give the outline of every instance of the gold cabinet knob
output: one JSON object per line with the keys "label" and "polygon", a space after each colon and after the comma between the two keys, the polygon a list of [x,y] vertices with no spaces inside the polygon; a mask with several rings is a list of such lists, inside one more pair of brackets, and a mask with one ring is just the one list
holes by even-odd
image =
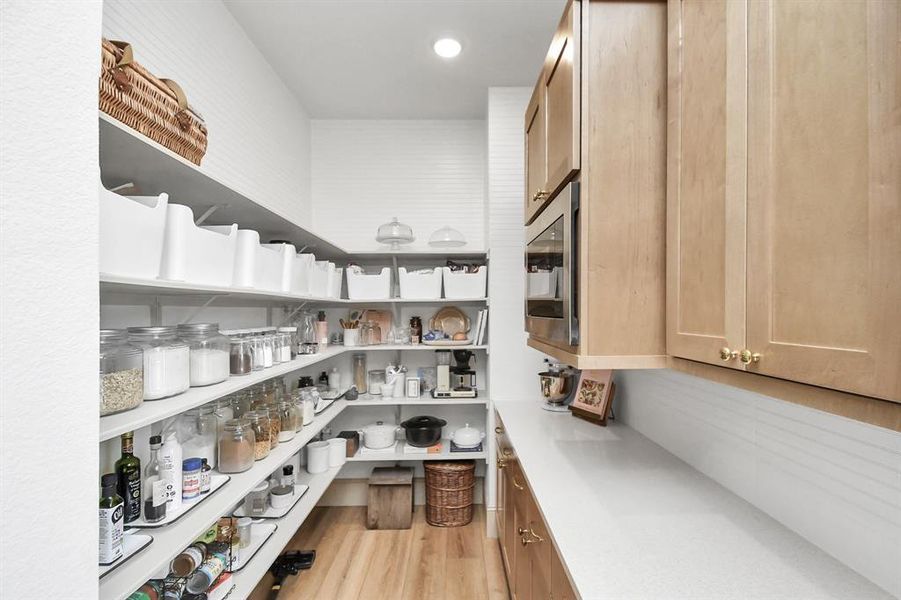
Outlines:
{"label": "gold cabinet knob", "polygon": [[519,527],[517,530],[519,535],[522,536],[523,536],[529,531],[527,528]]}
{"label": "gold cabinet knob", "polygon": [[505,457],[509,457],[513,456],[513,451],[508,448],[503,448],[502,451],[502,455]]}
{"label": "gold cabinet knob", "polygon": [[720,359],[726,362],[733,360],[738,357],[739,353],[738,351],[730,349],[729,347],[724,346],[719,350]]}
{"label": "gold cabinet knob", "polygon": [[539,189],[534,195],[532,199],[533,202],[540,200],[548,195],[548,192],[547,192],[543,190]]}
{"label": "gold cabinet knob", "polygon": [[497,425],[494,429],[495,433],[500,435],[504,433],[504,429],[502,427],[498,426]]}
{"label": "gold cabinet knob", "polygon": [[744,364],[748,364],[755,363],[759,362],[761,358],[761,354],[752,352],[748,349],[743,349],[739,354],[739,360]]}
{"label": "gold cabinet knob", "polygon": [[499,469],[503,469],[507,467],[507,463],[505,460],[501,459],[497,459],[497,468]]}
{"label": "gold cabinet knob", "polygon": [[521,537],[521,542],[523,546],[527,546],[529,544],[537,542],[539,540],[533,539],[529,539],[524,536]]}

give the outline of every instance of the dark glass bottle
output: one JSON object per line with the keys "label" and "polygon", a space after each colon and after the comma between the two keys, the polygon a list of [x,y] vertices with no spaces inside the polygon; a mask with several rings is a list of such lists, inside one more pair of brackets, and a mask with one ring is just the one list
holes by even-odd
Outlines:
{"label": "dark glass bottle", "polygon": [[114,464],[117,477],[117,486],[118,494],[124,499],[124,522],[129,523],[141,517],[141,471],[140,460],[133,453],[133,431],[122,434],[121,439],[122,457]]}
{"label": "dark glass bottle", "polygon": [[110,564],[121,558],[123,551],[122,547],[123,527],[123,499],[116,493],[117,481],[116,473],[109,473],[102,476],[101,481],[101,495],[99,501],[99,559],[101,564]]}
{"label": "dark glass bottle", "polygon": [[422,324],[420,316],[413,316],[410,320],[411,339],[411,343],[415,345],[421,343],[422,333]]}
{"label": "dark glass bottle", "polygon": [[150,437],[150,460],[145,468],[143,485],[144,517],[145,522],[157,522],[165,518],[167,506],[166,495],[166,481],[160,477],[160,463],[157,455],[162,444],[161,436],[157,435]]}

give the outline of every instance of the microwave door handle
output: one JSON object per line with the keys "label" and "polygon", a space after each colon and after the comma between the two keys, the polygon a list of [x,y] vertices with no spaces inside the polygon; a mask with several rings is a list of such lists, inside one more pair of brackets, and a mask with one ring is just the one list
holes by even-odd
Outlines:
{"label": "microwave door handle", "polygon": [[570,210],[569,255],[570,253],[568,280],[568,294],[565,300],[568,304],[568,329],[569,345],[578,346],[580,341],[578,284],[579,278],[580,197],[580,187],[579,182],[572,182],[570,186],[571,200]]}

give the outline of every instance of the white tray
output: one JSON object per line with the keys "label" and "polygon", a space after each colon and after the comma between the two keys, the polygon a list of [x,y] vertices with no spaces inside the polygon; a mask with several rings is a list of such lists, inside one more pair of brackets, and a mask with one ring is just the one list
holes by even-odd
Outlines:
{"label": "white tray", "polygon": [[309,489],[307,485],[301,484],[295,484],[294,489],[293,502],[288,506],[280,508],[274,508],[270,506],[262,515],[247,515],[244,508],[244,503],[234,512],[232,516],[237,517],[241,517],[250,516],[256,519],[279,519],[286,515],[297,503],[306,492]]}
{"label": "white tray", "polygon": [[149,523],[143,520],[143,517],[135,521],[128,523],[126,527],[140,529],[150,529],[159,528],[175,522],[214,494],[226,484],[230,479],[230,475],[214,474],[211,477],[211,488],[209,492],[192,501],[183,501],[180,508],[176,510],[169,511],[167,506],[167,513],[165,518],[159,521],[153,523]]}
{"label": "white tray", "polygon": [[329,408],[335,401],[334,399],[322,399],[318,406],[314,411],[316,415],[320,414]]}
{"label": "white tray", "polygon": [[99,578],[102,578],[140,552],[152,543],[153,539],[150,535],[133,533],[129,531],[123,537],[123,556],[111,563],[105,564],[99,563]]}
{"label": "white tray", "polygon": [[276,524],[272,523],[260,523],[254,522],[251,534],[251,543],[248,547],[240,549],[237,557],[232,559],[229,568],[226,569],[227,572],[235,572],[239,571],[250,563],[255,555],[278,528]]}
{"label": "white tray", "polygon": [[448,347],[457,346],[464,346],[473,344],[473,340],[469,339],[465,340],[422,340],[422,344],[429,346],[444,346]]}

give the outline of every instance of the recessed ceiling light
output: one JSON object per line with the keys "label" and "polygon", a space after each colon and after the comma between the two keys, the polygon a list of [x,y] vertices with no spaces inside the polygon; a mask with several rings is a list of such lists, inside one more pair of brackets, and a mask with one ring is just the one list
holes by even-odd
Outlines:
{"label": "recessed ceiling light", "polygon": [[461,52],[462,47],[459,41],[451,38],[443,38],[434,43],[433,48],[436,54],[444,58],[452,58],[457,56]]}

